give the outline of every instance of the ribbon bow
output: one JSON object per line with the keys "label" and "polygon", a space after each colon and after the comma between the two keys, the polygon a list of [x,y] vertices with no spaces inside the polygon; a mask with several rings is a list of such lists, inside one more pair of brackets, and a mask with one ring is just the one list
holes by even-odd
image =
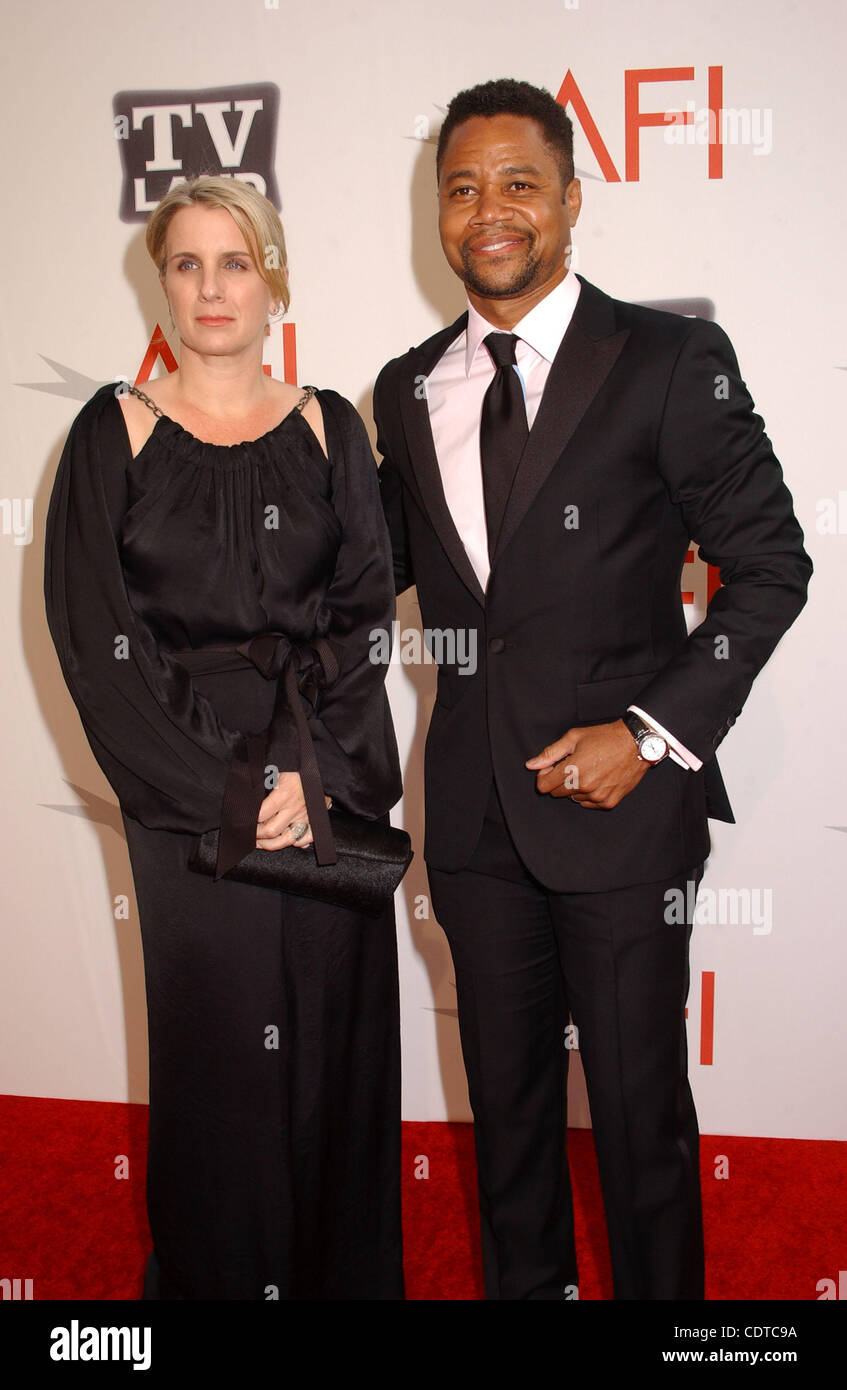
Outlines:
{"label": "ribbon bow", "polygon": [[[273,718],[285,704],[294,717],[300,752],[300,774],[318,865],[337,863],[337,859],[318,763],[301,696],[315,706],[320,688],[335,681],[340,669],[337,651],[326,637],[317,637],[308,643],[294,643],[283,633],[263,633],[234,648],[193,650],[171,653],[192,674],[204,674],[253,666],[267,679],[278,682]],[[223,797],[217,862],[214,878],[218,879],[255,848],[255,836],[258,813],[266,789],[264,783],[269,729],[260,734],[241,737],[232,757]]]}

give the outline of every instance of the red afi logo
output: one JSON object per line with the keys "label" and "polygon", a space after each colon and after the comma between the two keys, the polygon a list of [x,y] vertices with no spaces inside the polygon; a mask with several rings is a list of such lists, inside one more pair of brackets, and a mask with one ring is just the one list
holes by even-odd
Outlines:
{"label": "red afi logo", "polygon": [[[640,108],[640,88],[642,84],[660,82],[693,82],[696,69],[688,67],[637,69],[625,71],[625,181],[639,181],[640,133],[643,127],[659,126],[667,129],[670,119],[677,125],[691,125],[695,119],[691,109],[669,111],[645,111]],[[570,68],[557,95],[557,101],[565,107],[570,106],[589,143],[606,181],[619,182],[621,178]],[[707,70],[707,107],[710,117],[707,164],[708,179],[723,178],[722,118],[723,114],[723,66],[710,66]]]}

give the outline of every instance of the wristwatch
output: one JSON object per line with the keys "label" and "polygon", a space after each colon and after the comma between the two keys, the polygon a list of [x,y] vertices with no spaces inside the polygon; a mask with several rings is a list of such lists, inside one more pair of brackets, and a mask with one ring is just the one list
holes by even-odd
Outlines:
{"label": "wristwatch", "polygon": [[623,721],[635,740],[639,758],[652,765],[659,763],[668,755],[669,750],[667,740],[645,723],[643,719],[632,711],[628,711],[623,717]]}

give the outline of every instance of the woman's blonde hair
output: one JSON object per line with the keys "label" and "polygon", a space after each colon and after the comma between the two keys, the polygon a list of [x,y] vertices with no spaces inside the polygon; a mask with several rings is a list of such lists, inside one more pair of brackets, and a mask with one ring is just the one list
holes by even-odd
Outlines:
{"label": "woman's blonde hair", "polygon": [[146,229],[146,247],[161,276],[165,272],[167,230],[174,215],[182,208],[198,205],[221,208],[229,212],[245,239],[259,274],[283,309],[287,309],[290,301],[284,233],[278,213],[271,203],[250,184],[231,178],[215,176],[203,176],[187,180],[173,187],[158,204],[149,218]]}

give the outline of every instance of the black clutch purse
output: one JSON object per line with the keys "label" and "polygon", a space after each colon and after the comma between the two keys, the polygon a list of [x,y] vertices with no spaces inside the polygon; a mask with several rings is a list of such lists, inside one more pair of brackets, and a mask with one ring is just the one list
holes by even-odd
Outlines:
{"label": "black clutch purse", "polygon": [[186,650],[171,653],[191,675],[255,667],[268,679],[277,680],[276,712],[285,707],[294,719],[300,747],[300,776],[314,844],[271,851],[255,848],[256,817],[265,784],[267,734],[245,736],[233,755],[224,795],[221,829],[206,831],[195,844],[188,862],[188,869],[218,879],[222,877],[317,900],[376,917],[387,907],[413,856],[409,834],[384,822],[339,810],[327,811],[316,755],[304,711],[303,696],[313,702],[317,687],[336,678],[340,666],[334,646],[327,638],[316,637],[308,644],[294,644],[283,633],[265,633],[235,648]]}
{"label": "black clutch purse", "polygon": [[[319,865],[314,845],[301,849],[291,846],[276,852],[255,848],[224,874],[226,878],[321,901],[376,917],[386,908],[414,856],[409,835],[403,830],[339,810],[330,810],[329,817],[335,847],[336,863]],[[218,856],[219,831],[207,831],[197,842],[188,863],[188,869],[215,877]]]}

